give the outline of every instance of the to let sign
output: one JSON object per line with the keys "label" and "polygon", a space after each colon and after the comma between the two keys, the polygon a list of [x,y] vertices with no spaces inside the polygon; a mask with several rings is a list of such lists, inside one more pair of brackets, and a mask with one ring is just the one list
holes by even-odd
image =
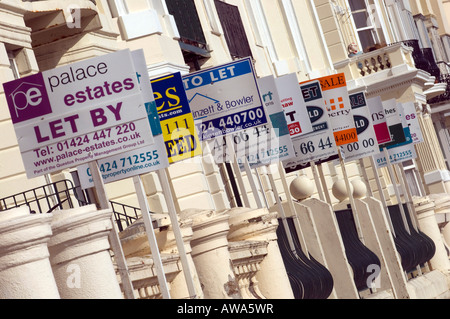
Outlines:
{"label": "to let sign", "polygon": [[199,71],[183,76],[183,81],[185,89],[199,135],[201,141],[230,134],[257,126],[267,124],[268,120],[260,96],[256,81],[256,78],[250,58],[246,58],[231,63],[225,64],[212,68]]}
{"label": "to let sign", "polygon": [[144,103],[139,88],[130,51],[122,50],[117,52],[60,67],[3,84],[4,90],[26,172],[29,178],[72,167],[98,159],[154,143]]}
{"label": "to let sign", "polygon": [[[169,166],[159,118],[149,77],[143,49],[131,51],[138,81],[141,89],[141,93],[144,100],[155,144],[146,146],[105,158],[101,159],[97,161],[99,169],[105,184],[130,177],[135,176],[165,168]],[[83,188],[95,187],[89,164],[83,164],[77,168],[81,186]]]}

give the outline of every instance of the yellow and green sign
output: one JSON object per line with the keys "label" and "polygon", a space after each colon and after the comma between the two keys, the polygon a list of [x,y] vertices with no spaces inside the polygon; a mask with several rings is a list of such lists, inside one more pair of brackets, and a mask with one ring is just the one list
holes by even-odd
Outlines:
{"label": "yellow and green sign", "polygon": [[195,126],[193,117],[183,85],[182,79],[180,73],[174,73],[169,75],[157,78],[151,80],[152,87],[162,130],[165,145],[169,163],[173,163],[202,154],[201,146]]}

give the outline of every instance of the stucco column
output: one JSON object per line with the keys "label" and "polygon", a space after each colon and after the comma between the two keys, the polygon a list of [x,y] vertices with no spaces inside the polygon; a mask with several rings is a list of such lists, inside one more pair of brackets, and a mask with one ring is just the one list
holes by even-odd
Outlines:
{"label": "stucco column", "polygon": [[57,211],[53,213],[54,217],[52,224],[53,235],[49,242],[50,260],[61,297],[65,299],[119,299],[123,298],[109,251],[110,247],[108,236],[112,228],[111,217],[111,210],[96,210],[95,204],[73,209]]}
{"label": "stucco column", "polygon": [[429,105],[421,105],[418,102],[418,117],[421,128],[423,134],[424,142],[415,145],[419,160],[420,167],[424,182],[427,185],[429,194],[446,193],[450,193],[450,173],[446,167],[445,160],[433,122],[431,115],[431,110]]}
{"label": "stucco column", "polygon": [[450,265],[449,258],[446,251],[438,225],[436,220],[434,208],[435,206],[434,202],[427,197],[423,197],[414,200],[414,204],[417,217],[419,225],[419,229],[423,232],[434,241],[436,248],[435,254],[430,261],[431,266],[433,270],[435,269],[440,270],[446,273],[450,270]]}
{"label": "stucco column", "polygon": [[450,249],[450,222],[444,226],[442,230],[443,238],[447,247]]}
{"label": "stucco column", "polygon": [[[195,298],[200,299],[204,299],[203,291],[202,291],[195,264],[193,260],[192,253],[191,242],[193,234],[192,225],[192,220],[186,219],[180,225],[186,256],[190,271],[191,271],[190,276],[193,282],[195,290]],[[184,268],[179,275],[175,277],[171,284],[171,297],[174,299],[181,299],[189,297],[189,292],[186,281],[186,277]],[[160,245],[162,252],[174,252],[179,253],[175,237],[172,226],[170,226],[163,242],[159,240],[158,245]]]}
{"label": "stucco column", "polygon": [[[140,218],[120,233],[122,247],[126,258],[129,258],[138,256],[145,257],[152,254],[148,238],[142,218]],[[203,299],[203,294],[198,277],[197,272],[191,253],[192,249],[190,243],[193,235],[192,228],[192,220],[187,219],[180,223],[180,228],[187,260],[191,273],[190,275],[194,284],[195,294],[196,298]],[[168,218],[158,220],[159,227],[155,231],[155,235],[159,249],[161,254],[179,254],[178,247],[172,225]],[[172,299],[184,299],[190,296],[185,274],[183,269],[180,274],[176,276],[170,285],[170,294]]]}
{"label": "stucco column", "polygon": [[229,226],[228,222],[229,216],[225,213],[218,213],[214,211],[208,210],[189,209],[181,211],[180,216],[182,221],[188,219],[192,219],[192,229],[193,233],[191,243],[192,255],[200,282],[202,286],[205,299],[238,299],[242,298],[231,264],[231,257],[229,252],[227,234],[228,236]]}
{"label": "stucco column", "polygon": [[260,269],[256,275],[259,289],[264,296],[269,299],[293,299],[294,297],[277,241],[276,230],[278,226],[277,212],[270,212],[266,209],[234,208],[227,211],[230,217],[229,223],[230,225],[230,232],[228,236],[230,241],[254,240],[268,241],[267,254],[260,264]]}
{"label": "stucco column", "polygon": [[52,234],[51,225],[52,214],[46,214],[30,215],[29,207],[26,206],[18,208],[0,212],[0,298],[5,299],[59,299],[60,297],[58,290],[49,260],[49,253],[47,245],[49,239]]}

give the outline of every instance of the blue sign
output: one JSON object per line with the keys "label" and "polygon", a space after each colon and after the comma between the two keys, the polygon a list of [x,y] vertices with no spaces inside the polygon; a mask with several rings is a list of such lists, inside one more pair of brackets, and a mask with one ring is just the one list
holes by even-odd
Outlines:
{"label": "blue sign", "polygon": [[200,140],[206,140],[230,134],[253,127],[268,123],[268,117],[265,111],[257,84],[252,62],[249,57],[238,61],[199,71],[183,76],[183,82]]}

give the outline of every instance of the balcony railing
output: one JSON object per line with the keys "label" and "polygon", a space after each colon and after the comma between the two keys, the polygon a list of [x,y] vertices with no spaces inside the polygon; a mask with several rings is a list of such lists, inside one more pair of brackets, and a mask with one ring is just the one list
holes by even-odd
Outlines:
{"label": "balcony railing", "polygon": [[397,66],[406,65],[411,68],[415,67],[412,55],[413,50],[409,47],[401,43],[398,43],[393,45],[383,47],[376,50],[361,54],[339,62],[334,65],[335,69],[339,72],[343,72],[348,80],[362,78],[372,75],[380,74]]}
{"label": "balcony railing", "polygon": [[443,83],[447,84],[446,91],[442,94],[433,98],[428,100],[428,104],[436,104],[445,102],[450,101],[450,74],[446,73],[448,74],[441,74],[438,80],[439,83]]}

